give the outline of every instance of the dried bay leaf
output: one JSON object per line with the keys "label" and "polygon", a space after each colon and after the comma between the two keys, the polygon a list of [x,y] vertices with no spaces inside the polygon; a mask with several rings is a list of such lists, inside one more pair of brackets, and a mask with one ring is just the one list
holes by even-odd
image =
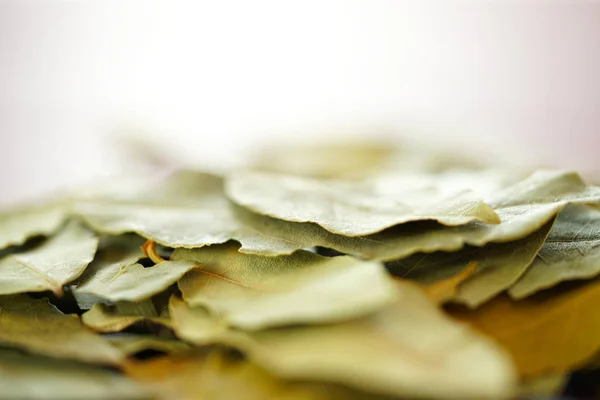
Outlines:
{"label": "dried bay leaf", "polygon": [[416,254],[406,259],[394,262],[389,264],[392,271],[404,278],[413,280],[426,285],[449,278],[459,273],[468,263],[473,262],[478,265],[477,270],[467,279],[458,286],[456,295],[451,299],[455,302],[462,303],[470,307],[476,307],[513,285],[526,270],[533,261],[551,229],[553,221],[550,221],[541,229],[523,239],[507,243],[490,243],[483,247],[468,247],[454,253],[448,253],[440,252],[428,254]]}
{"label": "dried bay leaf", "polygon": [[368,314],[394,301],[396,291],[393,283],[380,263],[362,261],[346,256],[329,258],[305,251],[298,251],[289,256],[263,257],[238,253],[236,244],[231,243],[192,250],[178,248],[172,255],[173,260],[192,261],[202,265],[202,269],[191,272],[178,282],[185,301],[192,305],[203,305],[233,326],[246,329],[258,329],[271,326],[299,323],[315,323],[340,321]]}
{"label": "dried bay leaf", "polygon": [[567,374],[551,374],[549,375],[544,375],[523,381],[519,386],[518,393],[518,398],[553,398],[553,396],[559,396],[563,391],[567,384],[569,377]]}
{"label": "dried bay leaf", "polygon": [[50,235],[57,231],[66,219],[67,213],[65,205],[60,203],[49,203],[51,204],[40,205],[4,210],[0,215],[0,225],[2,228],[0,231],[0,250],[10,246],[23,244],[28,238],[40,235]]}
{"label": "dried bay leaf", "polygon": [[394,191],[390,192],[377,184],[330,180],[320,180],[283,174],[253,171],[240,171],[229,176],[226,182],[226,191],[229,198],[236,203],[257,213],[292,222],[313,222],[333,233],[352,237],[373,234],[399,224],[423,220],[434,220],[444,225],[456,226],[477,220],[495,225],[501,221],[490,207],[471,193],[460,190],[441,190],[436,187],[408,187],[401,197]]}
{"label": "dried bay leaf", "polygon": [[125,333],[117,333],[113,334],[102,335],[104,338],[125,354],[130,356],[139,353],[150,350],[162,353],[171,354],[175,354],[187,352],[191,350],[191,346],[183,342],[170,337],[165,337],[156,335]]}
{"label": "dried bay leaf", "polygon": [[122,361],[122,353],[84,326],[76,315],[65,315],[52,306],[44,299],[33,299],[25,295],[13,295],[11,296],[0,296],[0,344],[23,349],[34,353],[61,358],[67,358],[84,362],[111,365],[119,365]]}
{"label": "dried bay leaf", "polygon": [[172,175],[146,189],[135,193],[112,194],[103,197],[99,195],[95,197],[80,199],[74,205],[75,213],[84,219],[88,225],[100,232],[113,235],[132,232],[166,246],[193,248],[235,240],[261,254],[288,254],[300,248],[298,244],[273,236],[267,236],[252,228],[239,223],[232,214],[229,203],[224,195],[221,178],[211,174],[189,171],[183,171]]}
{"label": "dried bay leaf", "polygon": [[477,262],[470,262],[463,270],[452,276],[421,286],[430,299],[437,304],[442,304],[454,298],[458,290],[458,286],[472,275],[477,269]]}
{"label": "dried bay leaf", "polygon": [[0,399],[29,399],[33,400],[78,399],[103,400],[108,398],[137,400],[154,398],[150,392],[143,387],[113,371],[71,361],[43,357],[26,354],[13,349],[0,348]]}
{"label": "dried bay leaf", "polygon": [[56,235],[50,238],[40,246],[26,252],[9,255],[0,260],[0,295],[12,294],[24,292],[36,292],[49,290],[58,295],[62,293],[64,285],[74,280],[81,275],[88,264],[92,261],[98,245],[98,240],[93,233],[77,223],[72,222]]}
{"label": "dried bay leaf", "polygon": [[508,291],[511,297],[518,299],[523,298],[543,289],[551,287],[565,280],[582,279],[592,278],[600,273],[600,210],[596,208],[582,205],[571,205],[560,213],[554,226],[535,260],[525,273]]}
{"label": "dried bay leaf", "polygon": [[373,174],[381,170],[387,162],[389,162],[396,149],[389,143],[378,141],[361,141],[351,140],[342,142],[310,143],[296,143],[292,145],[279,144],[262,148],[254,164],[257,169],[320,178],[340,178],[359,179]]}
{"label": "dried bay leaf", "polygon": [[583,365],[600,350],[600,314],[597,309],[600,299],[600,281],[595,280],[587,284],[578,286],[559,293],[542,293],[517,301],[511,300],[508,296],[502,295],[474,310],[468,310],[457,307],[449,308],[449,312],[453,317],[466,322],[482,332],[493,338],[511,354],[521,375],[527,377],[543,374],[562,374]]}
{"label": "dried bay leaf", "polygon": [[194,354],[163,357],[144,362],[129,363],[126,369],[127,374],[141,383],[151,386],[159,395],[159,399],[168,398],[175,398],[187,400],[204,399],[251,399],[255,400],[270,399],[306,400],[345,399],[375,399],[368,395],[337,386],[324,384],[288,382],[277,380],[261,368],[243,360],[231,360],[222,350],[216,349],[205,355]]}
{"label": "dried bay leaf", "polygon": [[400,288],[399,300],[389,307],[367,317],[337,324],[272,329],[246,334],[228,330],[221,322],[212,320],[206,311],[199,307],[191,308],[182,301],[174,298],[171,304],[175,330],[178,336],[197,344],[222,343],[241,349],[249,358],[275,375],[287,379],[332,382],[373,393],[414,398],[497,398],[509,395],[513,387],[514,379],[511,365],[504,353],[490,342],[444,316],[419,288],[410,283],[404,283]]}
{"label": "dried bay leaf", "polygon": [[[466,182],[473,183],[479,192],[486,196],[486,202],[492,206],[501,220],[501,224],[491,225],[476,221],[461,226],[447,227],[429,221],[404,224],[376,234],[351,238],[333,234],[315,224],[285,221],[257,214],[238,206],[234,208],[236,218],[244,224],[269,236],[276,236],[297,244],[303,248],[317,246],[334,249],[343,253],[358,256],[362,258],[386,261],[398,260],[419,252],[428,253],[439,251],[456,251],[467,245],[480,247],[488,243],[500,243],[513,241],[527,236],[537,231],[550,221],[569,203],[586,204],[600,203],[600,188],[593,186],[587,186],[577,174],[560,171],[542,171],[502,190],[494,191],[494,184],[485,184],[481,175],[476,173],[472,176],[460,177]],[[247,247],[243,244],[239,251],[257,254],[251,247]],[[449,176],[443,175],[444,179],[440,179],[440,184],[444,185]],[[498,179],[502,182],[511,182],[501,176]],[[482,177],[489,176],[487,172]]]}
{"label": "dried bay leaf", "polygon": [[138,303],[128,302],[119,302],[113,305],[96,304],[88,311],[84,313],[81,317],[83,323],[98,332],[119,332],[139,322],[147,321],[169,327],[170,323],[169,318],[158,314],[152,301],[149,299]]}
{"label": "dried bay leaf", "polygon": [[161,292],[177,281],[190,270],[199,267],[194,262],[180,261],[163,261],[151,267],[145,268],[140,264],[136,263],[125,265],[119,262],[106,266],[84,280],[80,284],[74,291],[81,293],[88,293],[114,302],[121,301],[141,301]]}
{"label": "dried bay leaf", "polygon": [[199,346],[215,344],[223,344],[238,348],[245,348],[248,344],[248,338],[244,333],[231,330],[231,328],[221,320],[212,316],[204,307],[191,307],[178,297],[174,295],[169,302],[169,311],[172,321],[172,326],[177,336],[182,339]]}

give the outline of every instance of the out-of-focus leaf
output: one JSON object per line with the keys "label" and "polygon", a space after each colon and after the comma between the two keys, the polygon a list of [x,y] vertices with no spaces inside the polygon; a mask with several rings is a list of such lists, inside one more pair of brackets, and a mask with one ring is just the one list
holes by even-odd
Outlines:
{"label": "out-of-focus leaf", "polygon": [[234,239],[262,254],[288,254],[300,248],[298,244],[273,236],[267,236],[256,230],[239,223],[232,213],[227,199],[223,195],[222,178],[209,174],[188,171],[174,174],[144,190],[134,193],[113,194],[103,197],[98,195],[94,198],[81,199],[74,204],[75,212],[97,231],[113,235],[128,232],[132,232],[166,246],[192,248],[221,243]]}
{"label": "out-of-focus leaf", "polygon": [[518,398],[529,399],[529,398],[538,399],[546,398],[551,399],[561,394],[566,386],[569,378],[568,374],[551,374],[549,375],[545,375],[526,380],[519,385],[518,394]]}
{"label": "out-of-focus leaf", "polygon": [[450,309],[451,315],[468,323],[493,338],[510,352],[522,376],[536,376],[544,373],[561,374],[583,365],[600,349],[600,314],[597,308],[600,300],[600,281],[594,281],[588,284],[560,293],[549,294],[543,293],[518,301],[511,300],[508,296],[502,295],[474,310],[468,310],[456,307]]}
{"label": "out-of-focus leaf", "polygon": [[123,330],[138,322],[147,321],[166,326],[170,326],[169,318],[159,316],[151,299],[146,300],[138,303],[128,302],[119,302],[113,305],[96,304],[88,311],[83,314],[81,318],[84,324],[98,332],[118,332]]}
{"label": "out-of-focus leaf", "polygon": [[522,277],[508,290],[511,297],[518,299],[528,296],[538,291],[555,285],[566,280],[592,278],[600,273],[600,209],[578,205],[571,205],[560,213],[544,245],[540,250],[535,260]]}
{"label": "out-of-focus leaf", "polygon": [[25,295],[14,295],[12,296],[0,296],[0,344],[23,349],[31,352],[54,357],[65,358],[92,363],[111,365],[119,365],[122,361],[122,354],[115,348],[83,326],[76,315],[67,315],[63,314],[52,306],[44,299],[33,299]]}
{"label": "out-of-focus leaf", "polygon": [[172,296],[169,302],[169,311],[172,321],[172,326],[177,336],[185,340],[200,346],[212,344],[229,344],[235,347],[246,347],[241,344],[247,343],[248,338],[244,333],[231,330],[223,321],[210,315],[206,309],[202,307],[190,307],[182,300],[176,296]]}
{"label": "out-of-focus leaf", "polygon": [[162,357],[148,361],[129,363],[126,369],[128,375],[156,391],[160,399],[175,398],[185,400],[208,399],[214,400],[221,399],[261,400],[265,399],[310,400],[343,400],[350,399],[365,400],[374,398],[368,395],[337,386],[324,384],[287,382],[277,380],[260,368],[245,361],[230,360],[222,351],[216,349],[205,355],[183,355]]}
{"label": "out-of-focus leaf", "polygon": [[118,334],[104,335],[103,337],[124,353],[131,356],[144,351],[151,350],[163,353],[173,354],[185,352],[190,350],[191,346],[181,341],[172,338],[155,335],[124,333],[116,333]]}
{"label": "out-of-focus leaf", "polygon": [[35,249],[22,253],[9,255],[0,260],[0,295],[13,294],[23,292],[36,292],[50,290],[58,295],[62,294],[64,284],[72,281],[81,275],[88,264],[92,261],[98,245],[98,240],[90,231],[76,223],[70,223],[60,232]]}
{"label": "out-of-focus leaf", "polygon": [[380,263],[363,261],[348,257],[325,257],[306,251],[299,251],[289,256],[263,257],[239,253],[234,243],[191,250],[178,248],[172,255],[172,260],[189,261],[202,265],[202,269],[189,273],[178,283],[184,299],[190,305],[204,305],[233,326],[248,329],[259,329],[269,326],[340,321],[368,314],[394,301],[396,292],[394,284]]}
{"label": "out-of-focus leaf", "polygon": [[453,299],[456,295],[459,285],[471,276],[477,269],[477,262],[470,262],[463,270],[452,276],[427,284],[421,286],[422,288],[431,300],[438,304],[442,304]]}
{"label": "out-of-focus leaf", "polygon": [[236,203],[260,214],[292,222],[313,222],[333,233],[353,237],[373,234],[396,225],[414,221],[433,220],[447,226],[458,226],[476,220],[495,225],[501,221],[490,207],[471,193],[456,188],[414,185],[415,181],[411,181],[402,193],[396,188],[390,188],[376,183],[364,183],[335,180],[321,180],[282,174],[253,171],[245,171],[232,174],[226,181],[227,195]]}
{"label": "out-of-focus leaf", "polygon": [[366,177],[381,171],[385,164],[389,162],[396,149],[389,143],[370,141],[347,141],[343,142],[316,143],[296,143],[292,145],[278,145],[262,148],[254,165],[256,169],[322,178],[346,178],[353,179]]}
{"label": "out-of-focus leaf", "polygon": [[404,283],[400,288],[399,300],[391,306],[371,316],[337,324],[272,329],[244,335],[240,332],[227,332],[225,326],[211,320],[202,308],[190,308],[181,300],[172,300],[172,313],[175,331],[180,337],[201,345],[214,342],[228,344],[241,349],[254,361],[274,374],[287,379],[333,382],[369,392],[413,398],[497,398],[508,395],[513,387],[513,373],[511,365],[503,351],[490,342],[444,316],[419,288],[409,283]]}
{"label": "out-of-focus leaf", "polygon": [[15,209],[4,210],[0,215],[0,225],[2,228],[0,231],[0,250],[10,246],[23,244],[30,237],[41,235],[50,235],[57,231],[66,219],[66,208],[63,204],[53,203],[52,204],[31,206]]}
{"label": "out-of-focus leaf", "polygon": [[401,277],[413,280],[423,284],[429,284],[449,278],[457,274],[470,262],[475,262],[478,266],[477,271],[458,286],[456,295],[452,298],[454,302],[462,303],[472,307],[476,307],[513,285],[526,270],[535,258],[552,226],[552,220],[539,230],[523,239],[507,243],[491,243],[483,247],[476,248],[468,247],[458,252],[448,253],[417,254],[403,260],[394,262],[389,265]]}
{"label": "out-of-focus leaf", "polygon": [[84,399],[96,400],[113,399],[150,399],[154,396],[144,387],[112,371],[71,361],[43,357],[26,354],[13,349],[0,348],[0,399],[12,400],[17,399],[29,400]]}

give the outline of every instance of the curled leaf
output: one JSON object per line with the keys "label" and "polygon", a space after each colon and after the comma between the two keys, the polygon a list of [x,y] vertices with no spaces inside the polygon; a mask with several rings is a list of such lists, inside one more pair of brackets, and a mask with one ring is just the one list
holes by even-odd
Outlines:
{"label": "curled leaf", "polygon": [[434,220],[444,225],[455,226],[477,220],[487,223],[496,224],[501,221],[491,208],[471,193],[449,189],[445,191],[437,187],[426,188],[418,187],[409,187],[402,194],[374,184],[329,180],[321,180],[274,173],[245,171],[232,174],[226,181],[227,196],[236,203],[257,213],[292,222],[312,222],[335,234],[352,237],[373,234],[394,226],[413,221]]}

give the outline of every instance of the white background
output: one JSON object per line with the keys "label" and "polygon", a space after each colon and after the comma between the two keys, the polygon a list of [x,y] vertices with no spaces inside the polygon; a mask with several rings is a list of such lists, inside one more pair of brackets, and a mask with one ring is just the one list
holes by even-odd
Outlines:
{"label": "white background", "polygon": [[0,2],[0,203],[14,202],[124,168],[123,152],[115,144],[115,135],[136,133],[159,144],[165,156],[193,164],[236,162],[248,144],[269,140],[319,136],[344,132],[387,132],[468,146],[471,152],[504,151],[518,163],[549,163],[591,171],[600,170],[597,154],[600,147],[600,2],[496,1],[459,2],[405,1],[183,1],[160,2],[138,1],[22,1]]}

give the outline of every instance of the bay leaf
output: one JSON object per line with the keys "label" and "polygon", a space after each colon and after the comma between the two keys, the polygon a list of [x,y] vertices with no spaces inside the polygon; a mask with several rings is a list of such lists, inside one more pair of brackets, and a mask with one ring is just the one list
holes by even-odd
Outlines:
{"label": "bay leaf", "polygon": [[204,307],[190,307],[181,299],[174,294],[169,301],[169,312],[172,322],[172,326],[177,336],[182,339],[198,346],[202,346],[214,344],[219,344],[230,345],[235,348],[246,348],[248,341],[248,337],[242,332],[233,331],[226,323],[212,315]]}
{"label": "bay leaf", "polygon": [[583,205],[571,205],[563,210],[559,215],[543,246],[532,264],[524,274],[508,291],[511,297],[520,299],[542,290],[553,286],[565,280],[584,279],[592,278],[600,273],[600,209]]}
{"label": "bay leaf", "polygon": [[306,400],[345,399],[374,399],[374,397],[338,386],[301,382],[286,382],[276,379],[259,367],[242,360],[231,360],[222,350],[216,349],[205,355],[192,354],[161,357],[148,361],[129,363],[126,369],[127,374],[141,383],[149,386],[162,398],[169,399],[173,398],[193,400],[198,399],[252,399],[256,400],[271,399]]}
{"label": "bay leaf", "polygon": [[98,239],[93,233],[77,223],[72,222],[57,234],[38,247],[22,253],[11,254],[0,260],[0,295],[13,294],[23,292],[36,292],[49,290],[58,295],[62,294],[64,285],[74,280],[81,275],[88,264],[92,261],[98,245]]}
{"label": "bay leaf", "polygon": [[373,234],[394,226],[413,221],[426,220],[434,220],[444,225],[456,226],[477,220],[491,224],[499,223],[500,219],[489,206],[467,191],[435,187],[407,187],[400,197],[396,190],[390,192],[386,187],[371,183],[350,182],[339,180],[320,180],[283,174],[253,171],[240,171],[229,176],[226,181],[226,190],[228,197],[236,203],[257,213],[292,222],[313,222],[333,233],[352,237]]}
{"label": "bay leaf", "polygon": [[253,164],[256,169],[322,178],[336,178],[359,179],[372,175],[380,171],[390,161],[396,150],[390,143],[372,140],[366,141],[351,140],[342,142],[302,143],[269,145],[261,148]]}
{"label": "bay leaf", "polygon": [[139,303],[129,302],[118,302],[114,305],[96,304],[88,311],[81,316],[82,322],[87,326],[98,332],[119,332],[139,322],[146,321],[170,327],[170,321],[168,317],[163,317],[158,314],[152,301],[148,299]]}
{"label": "bay leaf", "polygon": [[232,239],[238,241],[262,254],[288,254],[300,248],[298,244],[273,236],[267,236],[252,228],[239,223],[231,211],[229,203],[224,196],[222,178],[211,174],[191,171],[180,171],[169,176],[145,189],[135,192],[111,193],[104,196],[100,194],[75,201],[74,212],[96,231],[113,235],[132,232],[166,246],[192,248],[215,244],[224,243]]}
{"label": "bay leaf", "polygon": [[186,261],[164,261],[150,267],[144,268],[141,264],[129,262],[133,259],[124,259],[122,261],[104,266],[82,280],[74,291],[80,293],[88,293],[114,302],[121,301],[141,301],[161,292],[177,281],[189,271],[198,267],[194,262]]}
{"label": "bay leaf", "polygon": [[0,348],[0,399],[15,400],[13,399],[34,400],[78,399],[102,400],[110,398],[138,400],[154,398],[152,394],[142,386],[113,371],[68,360],[64,360],[42,357],[23,353],[13,349]]}
{"label": "bay leaf", "polygon": [[504,294],[474,310],[468,310],[456,307],[449,309],[450,315],[469,324],[494,339],[511,354],[521,375],[525,377],[537,376],[541,374],[563,374],[582,366],[600,350],[600,314],[598,308],[600,297],[600,281],[596,280],[587,284],[578,286],[565,291],[551,294],[541,293],[516,302]]}
{"label": "bay leaf", "polygon": [[0,231],[0,250],[9,246],[20,245],[24,243],[29,238],[40,235],[47,236],[56,232],[65,221],[67,214],[66,207],[61,203],[52,202],[47,204],[35,205],[15,208],[4,210],[0,215],[0,225],[2,228]]}
{"label": "bay leaf", "polygon": [[122,361],[122,353],[84,326],[76,315],[65,315],[51,305],[44,299],[33,299],[25,295],[13,295],[11,296],[0,296],[0,344],[26,350],[30,352],[53,357],[70,359],[90,363],[110,365],[119,365]]}
{"label": "bay leaf", "polygon": [[224,343],[239,349],[248,355],[249,359],[281,378],[293,380],[305,380],[336,383],[371,393],[412,398],[500,398],[511,393],[514,383],[512,366],[503,351],[486,339],[445,317],[418,287],[406,282],[400,286],[399,300],[392,305],[370,316],[336,324],[269,329],[248,334],[226,330],[225,324],[212,320],[207,311],[199,307],[191,308],[182,301],[174,298],[171,304],[174,328],[178,336],[195,344]]}
{"label": "bay leaf", "polygon": [[569,374],[550,374],[548,375],[542,375],[534,378],[528,379],[520,383],[518,391],[518,398],[548,398],[550,399],[559,396],[564,390],[567,385],[569,378]]}
{"label": "bay leaf", "polygon": [[[233,208],[237,219],[246,225],[269,236],[276,236],[297,244],[303,248],[318,246],[367,259],[386,261],[398,260],[419,252],[428,253],[439,251],[456,251],[467,245],[480,247],[488,243],[500,243],[513,241],[533,234],[554,218],[569,203],[586,204],[600,203],[600,189],[595,186],[587,186],[577,174],[561,171],[541,171],[501,190],[502,185],[513,181],[501,174],[496,179],[493,173],[485,171],[482,173],[462,174],[444,174],[439,177],[439,185],[448,185],[464,181],[476,189],[494,209],[501,220],[501,224],[491,225],[476,221],[460,226],[448,227],[428,221],[404,224],[375,234],[350,238],[332,234],[316,224],[285,221],[257,214],[238,206]],[[259,254],[250,246],[246,246],[243,242],[240,252]],[[497,180],[501,183],[485,183],[487,177]]]}
{"label": "bay leaf", "polygon": [[131,356],[141,352],[150,350],[168,354],[177,354],[187,352],[191,350],[191,346],[186,343],[170,337],[166,337],[155,335],[128,333],[117,333],[113,334],[103,335],[104,338],[120,350],[124,354]]}
{"label": "bay leaf", "polygon": [[452,253],[439,252],[428,254],[416,254],[406,259],[390,263],[390,268],[403,278],[413,280],[426,285],[450,278],[463,270],[468,263],[475,263],[479,266],[476,271],[459,285],[452,301],[464,304],[470,307],[477,307],[513,285],[523,274],[533,261],[551,229],[553,221],[549,221],[543,228],[523,239],[505,243],[491,243],[481,247],[467,247],[460,251]]}
{"label": "bay leaf", "polygon": [[193,271],[178,282],[185,301],[192,305],[203,305],[233,326],[248,329],[259,329],[269,326],[303,323],[315,323],[341,321],[370,313],[393,301],[395,297],[395,287],[381,263],[358,260],[347,256],[329,258],[302,250],[288,256],[264,257],[239,253],[235,243],[196,249],[176,249],[171,258],[176,261],[190,261],[202,265],[202,269]]}
{"label": "bay leaf", "polygon": [[422,288],[431,300],[437,304],[442,304],[456,297],[458,286],[472,275],[477,269],[478,264],[475,262],[470,262],[465,268],[456,274],[444,279],[438,280],[428,284],[421,285]]}

